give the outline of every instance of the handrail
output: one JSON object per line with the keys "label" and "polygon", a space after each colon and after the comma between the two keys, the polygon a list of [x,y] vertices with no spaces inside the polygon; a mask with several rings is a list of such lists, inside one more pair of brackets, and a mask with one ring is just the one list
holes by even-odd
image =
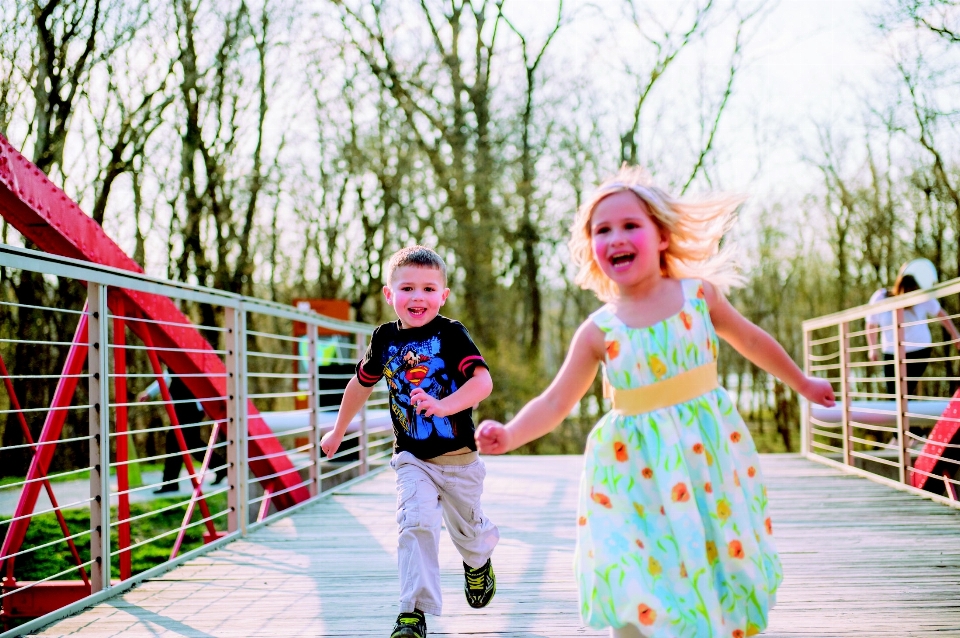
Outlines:
{"label": "handrail", "polygon": [[[805,456],[946,504],[960,509],[960,480],[955,476],[956,464],[943,455],[960,441],[960,377],[951,376],[956,362],[960,362],[954,339],[936,339],[934,334],[906,338],[907,331],[925,325],[936,331],[939,321],[954,320],[957,314],[904,321],[905,310],[932,299],[949,303],[954,310],[960,303],[960,277],[920,290],[803,321],[803,365],[806,373],[830,380],[837,395],[837,408],[826,409],[801,399],[801,451]],[[868,317],[886,314],[883,327],[867,323]],[[892,353],[880,357],[881,347],[892,343]],[[823,361],[838,361],[827,366]]]}
{"label": "handrail", "polygon": [[[29,475],[14,485],[21,490],[16,512],[0,515],[0,529],[7,526],[0,555],[0,606],[8,616],[20,596],[42,601],[53,578],[80,572],[89,586],[84,596],[74,600],[59,599],[55,610],[50,595],[40,605],[47,613],[0,635],[7,638],[30,632],[234,539],[332,492],[342,480],[354,480],[388,466],[382,448],[393,439],[382,383],[350,427],[346,445],[331,459],[321,458],[320,437],[333,426],[340,392],[352,374],[324,374],[317,357],[319,339],[340,339],[335,363],[342,365],[364,349],[374,327],[364,323],[335,319],[283,304],[8,245],[0,244],[0,267],[86,282],[89,304],[83,310],[30,305],[30,312],[66,311],[79,320],[73,340],[33,338],[19,342],[6,338],[0,347],[71,348],[63,370],[42,370],[35,381],[59,383],[52,405],[36,406],[34,397],[13,397],[0,416],[10,420],[36,414],[47,417],[40,438],[0,450],[32,454]],[[90,523],[86,530],[64,530],[63,542],[90,535],[91,559],[68,569],[19,584],[13,577],[16,564],[33,551],[54,549],[57,539],[26,548],[22,545],[30,520],[46,511],[62,514],[60,505],[36,507],[42,489],[83,488],[84,499],[60,499],[63,503],[88,509]],[[214,346],[199,348],[163,340],[164,330],[204,331],[208,326],[147,319],[122,301],[128,290],[216,308],[223,325],[209,326]],[[168,387],[159,358],[171,354],[198,355],[218,369],[206,375],[218,391],[208,396],[171,396],[170,388],[176,379],[187,385],[203,372],[172,373]],[[88,440],[91,461],[73,472],[47,474],[56,444]],[[131,570],[131,554],[141,546],[176,538],[172,558],[138,575]],[[145,478],[145,485],[131,484],[131,478],[146,462],[181,460],[188,470],[173,479]],[[137,458],[130,436],[174,435],[176,451]],[[130,495],[144,496],[159,488],[178,488],[172,502],[131,512]],[[180,512],[183,522],[153,531],[147,540],[132,541],[131,526]],[[90,429],[61,437],[67,412],[86,410]],[[133,400],[126,386],[142,387],[155,379],[160,386],[161,399]],[[150,413],[167,425],[134,428],[131,415]],[[182,411],[195,404],[203,409],[201,421],[180,423]],[[73,406],[73,389],[85,379],[90,399]],[[210,487],[203,474],[226,471],[226,486]],[[203,532],[204,544],[195,548],[187,536],[195,529]],[[293,338],[294,321],[306,325],[306,336]],[[110,579],[112,566],[119,564],[120,582]],[[213,431],[208,441],[200,439],[201,428]],[[307,355],[291,354],[306,341]],[[189,493],[178,492],[182,481],[190,482]],[[320,329],[347,336],[321,337]],[[306,408],[289,409],[304,398]],[[6,301],[14,310],[28,306]],[[226,432],[226,439],[217,441],[217,431]]]}

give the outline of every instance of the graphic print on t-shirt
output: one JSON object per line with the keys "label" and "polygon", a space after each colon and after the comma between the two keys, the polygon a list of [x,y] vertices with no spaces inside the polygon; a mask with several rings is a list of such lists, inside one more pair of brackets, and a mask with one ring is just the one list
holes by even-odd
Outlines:
{"label": "graphic print on t-shirt", "polygon": [[401,345],[391,344],[387,349],[387,361],[384,367],[384,375],[391,390],[391,410],[401,426],[410,437],[417,440],[425,440],[434,433],[443,438],[455,438],[456,431],[448,417],[429,417],[416,413],[410,401],[410,394],[417,387],[436,399],[442,399],[456,391],[456,384],[445,369],[444,361],[439,355],[441,343],[439,338],[435,336],[423,341],[406,343]]}

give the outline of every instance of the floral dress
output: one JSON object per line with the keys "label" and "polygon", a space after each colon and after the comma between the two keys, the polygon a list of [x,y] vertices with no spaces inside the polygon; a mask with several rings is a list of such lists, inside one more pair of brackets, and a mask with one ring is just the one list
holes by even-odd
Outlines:
{"label": "floral dress", "polygon": [[[630,417],[613,412],[604,415],[588,437],[580,493],[576,565],[583,622],[594,628],[636,626],[644,637],[745,637],[764,630],[783,573],[774,542],[757,452],[747,429],[724,388],[717,388],[689,401]],[[716,360],[717,341],[700,281],[683,280],[684,302],[681,312],[647,328],[630,328],[615,316],[613,307],[607,304],[590,317],[605,334],[606,352],[604,371],[608,384],[624,390],[651,384]]]}

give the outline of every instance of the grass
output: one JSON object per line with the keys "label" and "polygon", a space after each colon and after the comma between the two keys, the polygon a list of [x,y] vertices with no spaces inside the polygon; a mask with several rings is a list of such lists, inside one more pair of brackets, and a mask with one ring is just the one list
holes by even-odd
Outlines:
{"label": "grass", "polygon": [[[15,559],[15,578],[22,581],[39,580],[77,566],[54,513],[36,516],[32,519],[20,551],[40,546],[60,539],[57,543],[46,548],[20,556]],[[150,512],[156,513],[131,523],[131,546],[164,533],[180,528],[187,505],[187,501],[166,511],[157,511],[175,504],[178,499],[157,499],[148,503],[131,503],[130,510],[133,517]],[[167,561],[177,535],[175,532],[131,550],[132,573],[136,574]],[[74,534],[90,529],[89,511],[85,509],[62,510],[70,533]],[[206,525],[197,525],[187,530],[180,550],[181,554],[202,545],[202,537]],[[206,498],[212,515],[226,510],[227,493]],[[75,539],[82,563],[90,559],[89,534]],[[111,561],[112,579],[120,579],[119,556],[112,556]],[[213,520],[216,530],[226,530],[226,514]],[[111,552],[118,550],[117,527],[111,531]],[[57,579],[80,580],[79,572],[74,569]],[[203,520],[199,507],[195,507],[191,522]],[[6,524],[0,532],[0,539],[4,538],[9,528]],[[117,507],[111,509],[111,520],[117,520]]]}

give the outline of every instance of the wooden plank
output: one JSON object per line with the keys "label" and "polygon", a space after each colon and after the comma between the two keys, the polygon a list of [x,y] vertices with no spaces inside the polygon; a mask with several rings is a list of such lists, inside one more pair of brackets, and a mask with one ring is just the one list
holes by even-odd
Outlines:
{"label": "wooden plank", "polygon": [[[42,636],[150,636],[219,637],[300,636],[351,637],[388,635],[397,611],[395,492],[392,473],[387,472],[361,483],[162,576],[42,631]],[[792,455],[768,455],[762,460],[785,577],[766,637],[843,637],[960,636],[960,512]],[[470,636],[474,638],[608,636],[580,626],[572,569],[576,500],[582,457],[514,457],[489,458],[484,510],[501,528],[502,540],[493,559],[498,578],[498,594],[489,608],[475,611],[464,602],[461,560],[446,536],[440,548],[445,609],[442,617],[428,617],[430,636]]]}

